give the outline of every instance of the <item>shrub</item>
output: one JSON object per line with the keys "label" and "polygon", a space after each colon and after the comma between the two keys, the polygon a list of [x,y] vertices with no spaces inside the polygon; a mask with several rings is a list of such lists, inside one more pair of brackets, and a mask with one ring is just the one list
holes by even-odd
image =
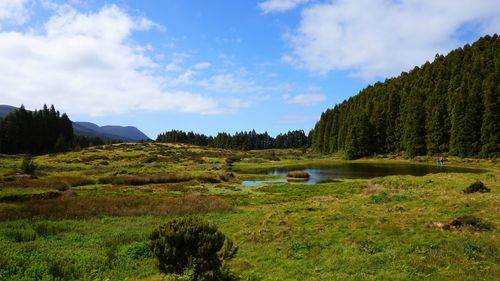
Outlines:
{"label": "shrub", "polygon": [[160,272],[167,273],[182,274],[187,271],[192,270],[192,280],[227,280],[227,273],[222,267],[222,261],[231,259],[237,253],[237,248],[233,246],[232,241],[223,234],[214,226],[200,219],[191,217],[175,219],[168,223],[161,226],[152,233],[151,238],[151,250],[158,260]]}
{"label": "shrub", "polygon": [[31,175],[34,175],[37,168],[37,165],[35,164],[30,156],[25,156],[21,164],[20,168],[23,173]]}
{"label": "shrub", "polygon": [[375,194],[370,196],[370,202],[376,204],[387,203],[391,201],[391,199],[388,193],[386,192],[380,192],[382,193]]}
{"label": "shrub", "polygon": [[489,223],[484,221],[479,218],[472,216],[462,216],[453,220],[446,228],[449,229],[452,227],[459,229],[466,228],[468,228],[475,231],[487,231],[492,229],[492,225]]}
{"label": "shrub", "polygon": [[231,156],[227,158],[226,159],[226,164],[231,165],[236,162],[242,161],[241,160],[241,158],[237,156]]}
{"label": "shrub", "polygon": [[489,192],[492,191],[484,185],[485,184],[480,181],[476,181],[465,189],[465,190],[462,191],[465,193],[474,193],[478,192],[482,193]]}

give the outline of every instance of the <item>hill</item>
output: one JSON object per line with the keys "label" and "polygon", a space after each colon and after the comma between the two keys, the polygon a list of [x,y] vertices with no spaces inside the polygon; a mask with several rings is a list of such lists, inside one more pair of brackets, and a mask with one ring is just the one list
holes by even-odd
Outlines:
{"label": "hill", "polygon": [[89,122],[73,122],[73,127],[75,135],[80,135],[90,137],[98,137],[105,140],[108,139],[112,140],[133,141],[147,140],[150,138],[134,126],[112,126],[108,125],[104,126],[99,126],[93,123]]}
{"label": "hill", "polygon": [[6,105],[0,105],[0,118],[3,118],[8,115],[8,114],[18,108],[12,106]]}
{"label": "hill", "polygon": [[[73,126],[74,134],[77,135],[89,137],[98,137],[104,140],[136,141],[144,140],[148,140],[150,138],[141,131],[135,127],[131,126],[109,126],[111,125],[101,126],[101,127],[93,123],[89,122],[72,122]],[[7,105],[0,105],[0,118],[3,118],[11,112],[18,108],[13,106]]]}
{"label": "hill", "polygon": [[408,73],[404,72],[399,76],[366,88],[356,95],[324,112],[314,128],[312,146],[315,151],[327,153],[343,151],[349,159],[380,153],[398,153],[403,151],[410,157],[427,154],[431,155],[444,153],[464,157],[471,156],[494,157],[500,156],[500,38],[495,35],[481,38],[473,44],[455,50],[444,56],[437,54],[433,63],[427,62],[420,67],[416,67]]}

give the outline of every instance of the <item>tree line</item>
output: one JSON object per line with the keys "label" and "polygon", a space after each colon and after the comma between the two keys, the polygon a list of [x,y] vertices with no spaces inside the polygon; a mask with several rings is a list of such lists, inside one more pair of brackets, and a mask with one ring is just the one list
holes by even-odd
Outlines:
{"label": "tree line", "polygon": [[77,148],[82,148],[95,145],[101,145],[106,143],[98,137],[90,137],[74,135],[72,123],[67,115],[56,110],[53,105],[49,108],[45,104],[41,110],[29,111],[23,106],[15,110],[0,120],[0,153],[11,154],[41,154],[66,151]]}
{"label": "tree line", "polygon": [[433,63],[427,62],[420,67],[416,67],[408,73],[404,72],[399,76],[366,88],[359,93],[323,113],[313,130],[311,139],[313,150],[326,153],[343,151],[349,159],[381,153],[398,153],[404,151],[408,157],[446,153],[463,157],[479,156],[484,157],[500,157],[500,38],[496,35],[481,38],[473,44],[456,49],[445,56],[437,54]]}
{"label": "tree line", "polygon": [[37,154],[48,153],[67,150],[72,146],[74,135],[71,121],[65,113],[61,115],[59,111],[56,111],[53,105],[49,109],[45,104],[42,110],[29,111],[23,106],[13,111],[0,121],[0,152],[10,154],[24,153]]}
{"label": "tree line", "polygon": [[192,132],[186,132],[179,130],[172,130],[158,135],[156,141],[170,143],[182,143],[220,148],[244,150],[252,150],[276,148],[305,148],[309,146],[309,141],[303,130],[290,131],[286,133],[277,135],[275,138],[271,137],[267,132],[261,133],[256,133],[255,130],[238,132],[233,135],[223,132],[219,133],[214,137]]}

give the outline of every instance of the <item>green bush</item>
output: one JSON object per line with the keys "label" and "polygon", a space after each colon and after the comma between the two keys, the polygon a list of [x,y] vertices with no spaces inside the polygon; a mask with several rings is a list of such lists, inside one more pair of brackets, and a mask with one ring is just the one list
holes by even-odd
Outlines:
{"label": "green bush", "polygon": [[223,234],[214,226],[200,219],[191,217],[175,219],[161,226],[152,233],[151,238],[151,250],[158,260],[159,270],[164,273],[183,274],[188,271],[192,271],[192,280],[229,280],[234,279],[222,266],[224,261],[233,258],[237,251],[237,247],[234,247],[232,241]]}
{"label": "green bush", "polygon": [[463,192],[466,193],[474,193],[479,192],[481,193],[490,192],[491,190],[485,186],[483,182],[479,181],[476,181],[465,189]]}
{"label": "green bush", "polygon": [[21,164],[20,168],[23,173],[31,175],[34,175],[37,168],[37,165],[35,164],[30,156],[25,156]]}

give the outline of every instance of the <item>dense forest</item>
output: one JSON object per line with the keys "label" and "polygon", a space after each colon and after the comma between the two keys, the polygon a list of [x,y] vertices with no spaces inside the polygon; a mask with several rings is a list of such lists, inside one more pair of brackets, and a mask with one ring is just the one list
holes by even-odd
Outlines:
{"label": "dense forest", "polygon": [[49,109],[45,104],[42,110],[28,111],[23,106],[7,115],[4,119],[0,120],[0,153],[5,153],[9,154],[22,153],[40,154],[67,150],[72,147],[74,138],[72,124],[66,113],[61,115],[52,105]]}
{"label": "dense forest", "polygon": [[464,157],[478,156],[485,157],[500,157],[500,38],[495,35],[482,37],[475,43],[455,50],[446,55],[436,55],[434,62],[425,64],[399,76],[366,88],[356,95],[328,110],[322,114],[314,129],[312,136],[312,146],[315,151],[327,153],[342,151],[350,159],[381,153],[394,153],[405,152],[407,157],[422,155],[449,154]]}
{"label": "dense forest", "polygon": [[248,132],[238,132],[233,135],[226,133],[218,133],[215,137],[191,132],[185,132],[177,130],[172,130],[158,135],[156,141],[161,142],[171,142],[182,143],[223,148],[245,150],[261,149],[280,148],[305,148],[309,146],[309,141],[303,130],[290,131],[285,134],[280,134],[273,138],[267,132],[263,133],[257,133],[253,130]]}
{"label": "dense forest", "polygon": [[[29,111],[23,106],[15,110],[0,120],[0,153],[11,154],[19,154],[23,153],[30,154],[40,154],[65,151],[73,149],[86,148],[84,147],[106,144],[103,140],[98,137],[93,137],[74,135],[72,123],[68,116],[64,112],[62,115],[52,105],[49,109],[45,104],[42,110]],[[108,139],[108,143],[113,142]]]}

